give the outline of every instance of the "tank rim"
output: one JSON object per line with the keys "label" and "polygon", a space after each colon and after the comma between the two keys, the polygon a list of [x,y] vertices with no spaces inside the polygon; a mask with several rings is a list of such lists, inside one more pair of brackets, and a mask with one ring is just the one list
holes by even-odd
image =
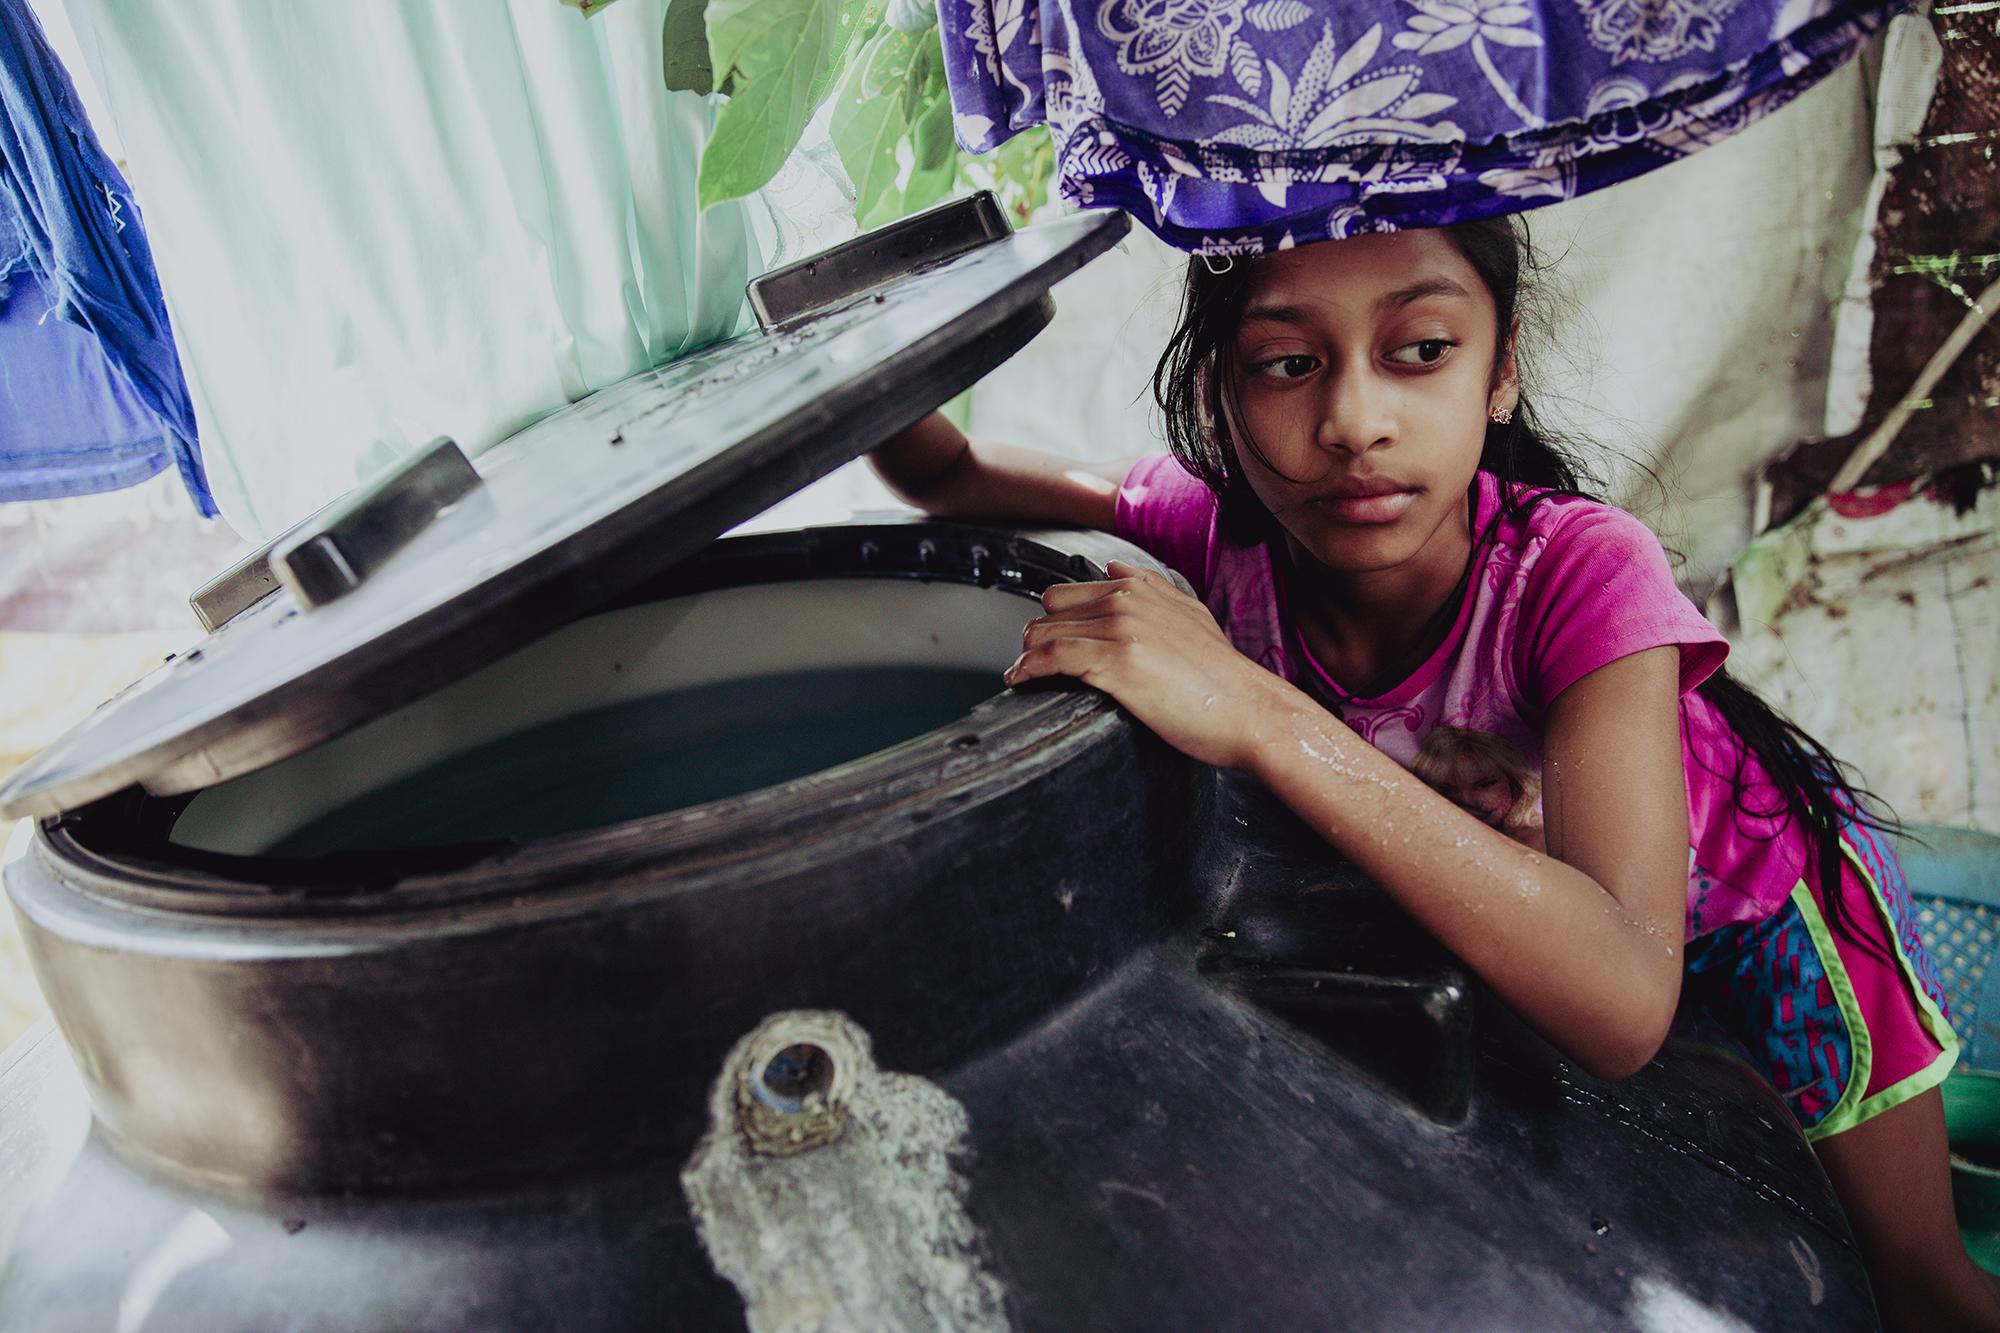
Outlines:
{"label": "tank rim", "polygon": [[[721,801],[531,843],[440,848],[464,863],[408,876],[395,876],[389,865],[411,857],[408,851],[371,852],[341,859],[344,878],[273,885],[231,876],[209,867],[150,860],[143,851],[98,839],[79,817],[44,820],[31,852],[54,872],[51,883],[9,886],[19,907],[34,915],[57,885],[105,909],[197,923],[256,922],[258,929],[368,922],[371,932],[400,921],[421,935],[437,934],[440,913],[473,923],[465,913],[495,906],[516,922],[538,914],[522,895],[545,902],[553,915],[594,902],[640,875],[657,894],[661,878],[686,876],[688,889],[719,876],[761,878],[758,866],[792,859],[835,837],[858,843],[892,839],[948,809],[998,793],[1051,757],[1049,750],[1087,743],[1106,731],[1133,725],[1103,696],[1077,687],[1025,702],[1013,715],[973,732],[961,723],[937,729],[895,747],[789,782]],[[269,859],[198,852],[189,860],[269,866]],[[955,742],[974,733],[979,745],[955,750]]]}
{"label": "tank rim", "polygon": [[[523,895],[544,896],[558,915],[564,899],[595,900],[610,882],[642,873],[656,891],[663,874],[707,880],[715,870],[756,877],[755,864],[790,859],[803,847],[838,835],[870,841],[895,836],[994,787],[1004,789],[1043,763],[1047,749],[1081,743],[1107,728],[1135,725],[1108,696],[1081,684],[1064,682],[996,693],[957,719],[892,746],[778,784],[673,811],[543,839],[379,850],[300,860],[200,851],[170,844],[165,836],[194,794],[157,798],[135,788],[38,823],[33,852],[52,875],[11,887],[23,911],[62,910],[51,894],[69,889],[102,911],[160,916],[187,923],[257,921],[261,927],[408,920],[412,929],[436,930],[436,917],[502,903],[518,921]],[[850,524],[723,538],[692,559],[592,613],[721,588],[818,578],[910,578],[987,587],[1032,597],[1056,583],[1099,577],[1111,557],[1163,568],[1125,541],[1092,532],[1021,532],[984,525],[914,519]]]}

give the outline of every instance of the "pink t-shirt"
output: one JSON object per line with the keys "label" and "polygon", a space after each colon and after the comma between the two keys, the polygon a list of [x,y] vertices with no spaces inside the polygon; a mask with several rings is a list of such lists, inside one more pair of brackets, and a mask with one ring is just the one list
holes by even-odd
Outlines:
{"label": "pink t-shirt", "polygon": [[[1402,683],[1366,699],[1346,692],[1315,661],[1286,610],[1284,586],[1269,546],[1238,547],[1221,536],[1214,493],[1166,454],[1140,459],[1128,474],[1117,501],[1117,532],[1186,577],[1240,652],[1320,698],[1364,739],[1433,782],[1472,782],[1491,764],[1486,791],[1515,791],[1515,810],[1490,816],[1524,838],[1539,835],[1539,810],[1534,808],[1542,760],[1542,723],[1548,704],[1577,679],[1626,655],[1667,644],[1681,647],[1681,718],[1690,818],[1689,938],[1738,922],[1763,919],[1783,904],[1807,863],[1807,842],[1776,813],[1783,806],[1760,765],[1696,688],[1724,662],[1728,643],[1676,587],[1658,538],[1637,519],[1613,506],[1574,497],[1549,496],[1517,521],[1501,515],[1499,480],[1480,472],[1474,532],[1491,536],[1481,546],[1454,626],[1438,649]],[[1740,803],[1732,780],[1744,759],[1746,788]],[[1499,783],[1501,772],[1515,775],[1511,789]]]}

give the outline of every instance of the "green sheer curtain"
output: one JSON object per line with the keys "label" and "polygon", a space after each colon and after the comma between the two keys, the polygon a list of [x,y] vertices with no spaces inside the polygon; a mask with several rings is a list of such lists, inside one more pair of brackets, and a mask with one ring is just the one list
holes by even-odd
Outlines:
{"label": "green sheer curtain", "polygon": [[446,433],[475,453],[561,404],[743,327],[743,284],[760,265],[755,198],[698,211],[693,182],[714,115],[712,99],[664,89],[660,43],[667,0],[623,0],[589,21],[551,0],[376,0],[347,4],[272,4],[265,0],[62,0],[93,79],[108,104],[153,244],[193,397],[216,498],[227,521],[247,538],[271,535],[398,455]]}

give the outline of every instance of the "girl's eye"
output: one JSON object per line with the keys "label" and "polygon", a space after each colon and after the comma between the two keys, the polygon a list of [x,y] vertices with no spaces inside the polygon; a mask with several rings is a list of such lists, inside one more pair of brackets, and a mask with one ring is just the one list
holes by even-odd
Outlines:
{"label": "girl's eye", "polygon": [[1424,339],[1397,348],[1389,354],[1389,360],[1403,365],[1433,365],[1442,360],[1457,343],[1446,339]]}
{"label": "girl's eye", "polygon": [[1317,359],[1307,354],[1292,354],[1253,364],[1252,369],[1256,374],[1281,381],[1297,380],[1311,373],[1318,365]]}

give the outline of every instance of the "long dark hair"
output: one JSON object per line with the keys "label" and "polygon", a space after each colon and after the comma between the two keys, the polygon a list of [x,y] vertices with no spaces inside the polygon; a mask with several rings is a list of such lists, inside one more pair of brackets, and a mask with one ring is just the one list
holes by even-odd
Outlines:
{"label": "long dark hair", "polygon": [[[1217,494],[1224,539],[1245,546],[1276,541],[1277,523],[1251,490],[1238,457],[1239,446],[1261,458],[1254,440],[1237,440],[1231,424],[1241,418],[1227,408],[1236,393],[1234,343],[1245,310],[1255,261],[1238,258],[1220,267],[1198,257],[1189,262],[1179,323],[1153,374],[1153,396],[1164,416],[1167,444],[1178,460]],[[1807,832],[1829,922],[1851,939],[1860,939],[1845,919],[1839,890],[1842,824],[1848,820],[1884,832],[1900,831],[1900,825],[1825,746],[1720,667],[1698,687],[1698,694],[1718,712],[1745,747],[1728,776],[1738,812],[1760,821],[1783,820],[1767,838],[1795,825]],[[1499,478],[1503,515],[1518,520],[1551,495],[1595,499],[1599,480],[1557,434],[1542,426],[1524,389],[1509,424],[1488,424],[1478,468]],[[1497,217],[1442,229],[1489,288],[1495,304],[1499,344],[1504,346],[1520,312],[1524,276],[1539,267],[1526,224],[1517,217]],[[1747,770],[1753,754],[1772,786],[1759,802]]]}

